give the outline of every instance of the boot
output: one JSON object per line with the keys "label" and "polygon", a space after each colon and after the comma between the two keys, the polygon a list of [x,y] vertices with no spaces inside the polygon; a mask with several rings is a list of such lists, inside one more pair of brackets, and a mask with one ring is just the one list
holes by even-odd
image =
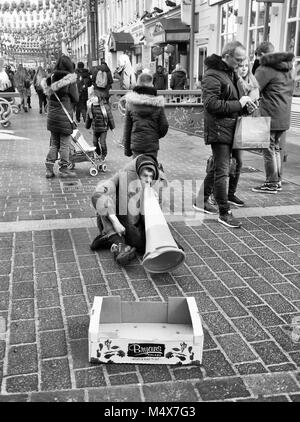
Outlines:
{"label": "boot", "polygon": [[28,108],[31,109],[32,108],[31,105],[31,97],[28,97],[27,100]]}
{"label": "boot", "polygon": [[51,178],[55,177],[55,175],[53,171],[54,164],[52,163],[45,163],[46,169],[46,178]]}
{"label": "boot", "polygon": [[59,176],[62,177],[76,177],[76,173],[66,167],[62,167],[60,168],[59,169]]}
{"label": "boot", "polygon": [[116,234],[115,234],[111,236],[110,236],[109,240],[111,243],[111,247],[110,249],[113,254],[116,261],[119,265],[124,266],[128,264],[128,263],[136,257],[136,248],[130,246],[126,244],[124,236],[120,236]]}
{"label": "boot", "polygon": [[90,246],[90,249],[93,251],[101,249],[109,249],[112,245],[113,243],[109,240],[111,236],[112,235],[106,235],[100,234],[102,235],[99,235],[95,238]]}

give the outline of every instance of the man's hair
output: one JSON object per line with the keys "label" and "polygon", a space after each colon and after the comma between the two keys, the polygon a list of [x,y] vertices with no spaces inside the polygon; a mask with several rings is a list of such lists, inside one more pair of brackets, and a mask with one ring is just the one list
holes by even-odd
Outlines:
{"label": "man's hair", "polygon": [[137,84],[141,86],[146,85],[152,84],[153,82],[153,78],[151,74],[147,73],[141,73],[138,78]]}
{"label": "man's hair", "polygon": [[222,57],[223,59],[226,55],[233,56],[235,51],[237,48],[241,48],[245,50],[247,49],[245,47],[241,42],[237,41],[231,41],[233,42],[228,42],[223,48],[222,53]]}
{"label": "man's hair", "polygon": [[256,47],[255,53],[257,56],[261,56],[262,53],[266,54],[274,52],[275,48],[273,44],[271,42],[265,41],[261,43]]}
{"label": "man's hair", "polygon": [[83,69],[84,67],[84,63],[82,62],[78,62],[78,66],[77,64],[78,69]]}

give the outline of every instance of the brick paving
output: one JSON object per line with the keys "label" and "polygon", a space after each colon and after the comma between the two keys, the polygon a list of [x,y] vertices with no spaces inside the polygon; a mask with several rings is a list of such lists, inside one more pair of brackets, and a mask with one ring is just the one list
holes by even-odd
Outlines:
{"label": "brick paving", "polygon": [[[143,270],[140,256],[125,269],[118,266],[107,251],[91,252],[88,245],[97,233],[96,225],[88,223],[95,216],[89,200],[91,191],[100,178],[106,177],[126,162],[122,149],[110,141],[109,172],[92,179],[88,174],[89,163],[78,164],[78,185],[71,194],[72,185],[62,185],[58,178],[50,181],[44,178],[44,158],[47,151],[49,136],[43,127],[45,116],[39,117],[36,106],[30,113],[14,117],[12,128],[18,136],[25,135],[29,140],[1,141],[0,206],[0,401],[63,402],[127,402],[270,401],[300,401],[300,342],[292,337],[294,318],[300,315],[300,217],[298,179],[295,169],[297,145],[291,145],[292,155],[286,169],[283,193],[272,195],[257,195],[250,191],[250,186],[259,183],[263,176],[260,157],[246,152],[244,166],[261,170],[242,174],[240,188],[241,197],[247,201],[247,209],[236,211],[242,218],[243,227],[239,230],[230,230],[216,222],[216,218],[170,221],[173,236],[185,247],[186,261],[181,268],[169,274],[150,275]],[[204,333],[203,365],[186,367],[163,365],[91,365],[88,361],[88,339],[89,311],[95,296],[118,295],[124,300],[166,300],[168,296],[194,296],[202,318]],[[171,131],[163,142],[160,156],[169,178],[190,180],[203,177],[209,150],[199,139]],[[72,222],[82,222],[76,227]]]}

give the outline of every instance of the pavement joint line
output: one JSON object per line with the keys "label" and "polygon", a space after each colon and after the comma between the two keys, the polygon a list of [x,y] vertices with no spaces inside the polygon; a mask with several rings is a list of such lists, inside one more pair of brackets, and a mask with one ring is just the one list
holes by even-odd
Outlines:
{"label": "pavement joint line", "polygon": [[[38,220],[23,220],[15,222],[0,222],[0,233],[21,232],[64,229],[83,228],[93,228],[97,227],[95,216],[87,218],[82,218]],[[300,214],[300,205],[290,205],[286,206],[262,207],[237,208],[231,207],[235,217],[243,218],[252,217],[259,217],[285,215],[295,215]],[[203,221],[217,219],[216,215],[205,215],[204,220],[201,212],[190,211],[185,213],[184,215],[165,215],[166,221],[170,223],[175,222],[184,222],[188,225],[200,225]]]}

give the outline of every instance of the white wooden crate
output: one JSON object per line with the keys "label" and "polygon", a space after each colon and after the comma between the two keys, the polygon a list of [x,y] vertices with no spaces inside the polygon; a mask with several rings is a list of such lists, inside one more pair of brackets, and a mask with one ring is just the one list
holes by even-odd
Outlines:
{"label": "white wooden crate", "polygon": [[89,359],[91,363],[115,363],[158,364],[201,364],[203,348],[203,333],[201,320],[195,299],[191,297],[185,298],[179,297],[169,298],[167,303],[157,302],[122,302],[121,297],[95,297],[91,312],[89,328]]}

